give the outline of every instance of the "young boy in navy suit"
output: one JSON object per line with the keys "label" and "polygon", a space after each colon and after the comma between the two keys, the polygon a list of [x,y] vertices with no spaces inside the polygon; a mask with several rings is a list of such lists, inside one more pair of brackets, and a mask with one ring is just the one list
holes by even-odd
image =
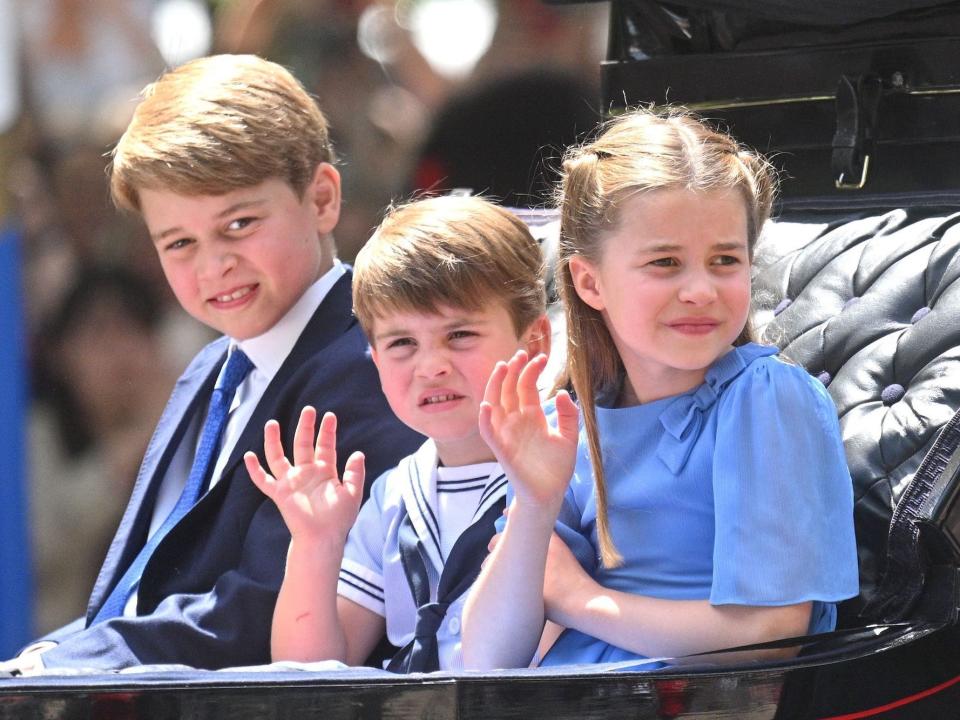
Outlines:
{"label": "young boy in navy suit", "polygon": [[262,449],[264,423],[274,417],[291,430],[302,406],[309,405],[336,412],[344,424],[336,448],[341,458],[363,447],[368,471],[377,475],[415,448],[423,439],[399,423],[385,402],[362,330],[351,314],[351,272],[336,260],[333,235],[340,209],[340,183],[324,117],[301,85],[283,67],[252,56],[214,56],[186,63],[150,85],[112,156],[111,191],[119,206],[142,214],[169,285],[186,312],[225,335],[201,351],[179,380],[147,450],[129,504],[94,587],[86,615],[29,648],[3,668],[24,674],[60,668],[116,669],[139,664],[173,663],[208,669],[269,662],[270,624],[290,536],[275,505],[253,485],[241,459],[246,451]]}
{"label": "young boy in navy suit", "polygon": [[252,452],[245,457],[251,478],[277,503],[292,533],[285,578],[274,616],[272,644],[274,660],[340,660],[352,665],[361,664],[384,634],[400,649],[386,667],[398,673],[461,669],[460,618],[467,591],[477,575],[504,504],[507,480],[479,432],[479,409],[493,367],[523,350],[532,357],[550,351],[550,326],[546,316],[542,254],[526,226],[510,212],[480,198],[442,197],[412,203],[391,212],[357,257],[354,281],[354,309],[370,340],[383,388],[392,408],[407,425],[429,437],[427,443],[374,482],[368,503],[358,511],[364,476],[363,455],[353,454],[341,475],[334,463],[336,438],[349,430],[349,419],[325,413],[315,443],[316,410],[304,409],[292,446],[291,462],[285,459],[279,424],[271,423],[264,432],[270,477]]}

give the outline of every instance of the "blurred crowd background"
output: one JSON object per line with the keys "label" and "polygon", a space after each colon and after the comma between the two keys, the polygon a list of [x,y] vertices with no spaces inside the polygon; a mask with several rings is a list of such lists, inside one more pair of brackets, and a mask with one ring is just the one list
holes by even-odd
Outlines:
{"label": "blurred crowd background", "polygon": [[27,429],[27,490],[35,633],[51,629],[82,614],[96,573],[132,487],[143,451],[178,372],[210,335],[179,309],[167,288],[140,220],[117,213],[110,204],[105,173],[110,149],[123,130],[142,87],[168,68],[198,56],[219,52],[256,53],[289,67],[316,97],[329,120],[343,178],[345,204],[336,236],[341,258],[351,261],[389,203],[424,192],[469,188],[516,206],[544,206],[562,148],[591,129],[599,118],[599,72],[606,45],[608,3],[550,5],[537,0],[0,0],[0,222],[19,238],[26,364],[30,378]]}

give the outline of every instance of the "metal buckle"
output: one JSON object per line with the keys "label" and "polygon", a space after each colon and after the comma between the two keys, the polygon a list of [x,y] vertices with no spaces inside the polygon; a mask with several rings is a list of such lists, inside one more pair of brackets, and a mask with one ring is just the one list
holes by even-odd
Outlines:
{"label": "metal buckle", "polygon": [[865,185],[868,175],[870,156],[868,153],[864,158],[861,175],[858,183],[844,181],[845,175],[842,171],[839,176],[835,181],[835,187],[840,190],[857,190],[862,189]]}

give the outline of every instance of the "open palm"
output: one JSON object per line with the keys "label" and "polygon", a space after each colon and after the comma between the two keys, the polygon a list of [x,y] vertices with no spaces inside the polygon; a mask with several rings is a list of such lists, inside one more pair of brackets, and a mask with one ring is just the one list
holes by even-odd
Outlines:
{"label": "open palm", "polygon": [[315,444],[316,410],[308,405],[301,413],[294,436],[292,464],[285,456],[281,441],[279,424],[271,419],[264,428],[264,452],[271,475],[265,471],[254,453],[248,451],[243,457],[250,477],[258,488],[275,502],[292,536],[301,538],[326,539],[343,544],[356,518],[361,503],[364,477],[364,456],[356,451],[347,461],[342,480],[338,475],[336,461],[336,415],[328,412],[323,416]]}
{"label": "open palm", "polygon": [[557,428],[550,427],[542,408],[536,383],[546,364],[546,356],[541,355],[529,360],[525,352],[519,351],[508,363],[498,363],[488,381],[480,411],[480,432],[513,483],[517,496],[538,505],[558,506],[572,475],[575,463],[578,438],[578,410],[567,393],[562,391],[556,396]]}

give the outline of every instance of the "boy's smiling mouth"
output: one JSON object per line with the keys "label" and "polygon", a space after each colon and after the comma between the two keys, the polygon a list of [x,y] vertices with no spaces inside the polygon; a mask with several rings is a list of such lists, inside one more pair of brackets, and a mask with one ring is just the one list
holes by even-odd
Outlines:
{"label": "boy's smiling mouth", "polygon": [[213,296],[209,302],[220,307],[229,307],[241,304],[244,300],[248,299],[257,288],[257,283],[240,287],[224,293]]}

